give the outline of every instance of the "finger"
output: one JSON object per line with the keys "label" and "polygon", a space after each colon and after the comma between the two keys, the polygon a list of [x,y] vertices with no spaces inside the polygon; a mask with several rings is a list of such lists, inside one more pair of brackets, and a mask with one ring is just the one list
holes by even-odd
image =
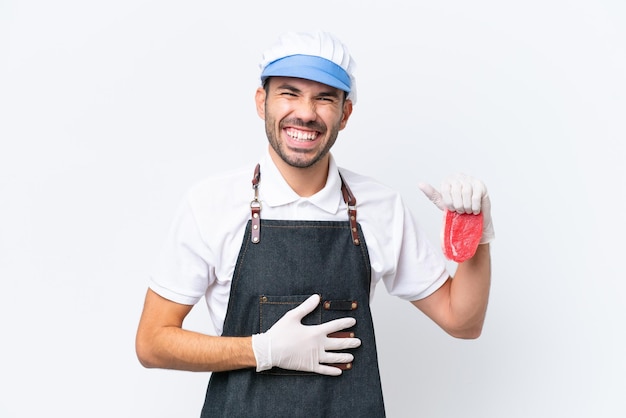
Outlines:
{"label": "finger", "polygon": [[466,213],[466,201],[470,200],[471,193],[471,189],[465,180],[462,175],[458,175],[453,178],[449,180],[449,187],[451,204],[453,210],[459,213]]}
{"label": "finger", "polygon": [[448,179],[441,183],[440,191],[443,208],[452,211],[457,211],[454,203],[453,192],[453,188],[451,183]]}
{"label": "finger", "polygon": [[463,213],[473,213],[473,205],[475,193],[474,183],[471,179],[463,178],[460,182],[459,187],[460,185],[461,204],[462,210],[463,208]]}
{"label": "finger", "polygon": [[463,174],[459,174],[446,178],[442,185],[442,194],[445,205],[448,210],[463,214],[472,212],[472,205],[473,187],[471,178]]}
{"label": "finger", "polygon": [[490,213],[491,207],[489,196],[485,187],[485,191],[482,195],[480,199],[480,204],[479,210],[482,212],[486,213]]}
{"label": "finger", "polygon": [[434,187],[429,184],[421,182],[417,185],[427,198],[436,205],[439,209],[444,210],[444,207],[442,203],[442,196]]}
{"label": "finger", "polygon": [[472,213],[477,214],[484,210],[483,205],[484,199],[487,194],[486,187],[482,181],[478,180],[474,180],[472,200]]}
{"label": "finger", "polygon": [[338,376],[342,374],[342,370],[336,367],[324,365],[325,364],[319,364],[312,370],[315,374],[316,373],[329,376]]}
{"label": "finger", "polygon": [[289,315],[299,319],[301,319],[308,314],[314,310],[319,305],[320,301],[320,294],[313,294],[298,306],[289,311],[286,315]]}
{"label": "finger", "polygon": [[320,333],[324,332],[324,335],[327,335],[337,331],[343,330],[352,327],[356,324],[356,319],[351,317],[344,317],[346,318],[341,318],[330,321],[319,325],[314,326],[319,328]]}
{"label": "finger", "polygon": [[320,354],[319,363],[332,364],[344,364],[353,362],[354,358],[353,354],[347,353],[325,352]]}
{"label": "finger", "polygon": [[325,341],[324,346],[324,350],[341,350],[355,348],[359,347],[361,344],[361,340],[358,338],[329,338]]}

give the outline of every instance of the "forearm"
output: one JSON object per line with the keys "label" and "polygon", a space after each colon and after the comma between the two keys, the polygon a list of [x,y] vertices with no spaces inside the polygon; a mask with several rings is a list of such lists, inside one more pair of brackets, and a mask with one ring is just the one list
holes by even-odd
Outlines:
{"label": "forearm", "polygon": [[136,337],[136,353],[141,364],[146,367],[195,371],[221,371],[238,369],[257,366],[252,348],[251,337],[225,337],[211,336],[188,330],[182,329],[183,321],[193,306],[180,304],[167,300],[150,289],[148,289]]}
{"label": "forearm", "polygon": [[477,250],[474,256],[466,261],[459,264],[454,277],[450,282],[450,313],[453,320],[450,333],[460,338],[477,338],[481,333],[486,314],[490,288],[491,274],[491,268],[489,244],[483,244],[478,246]]}
{"label": "forearm", "polygon": [[458,265],[454,278],[449,279],[435,292],[424,299],[412,301],[413,304],[448,333],[454,337],[468,339],[477,338],[481,334],[486,312],[490,285],[490,256],[488,244],[479,245],[474,257]]}
{"label": "forearm", "polygon": [[[434,293],[423,299],[411,302],[419,309],[432,319],[449,334],[458,338],[477,338],[481,333],[485,318],[489,296],[491,276],[491,265],[489,244],[495,237],[491,213],[491,203],[484,182],[462,174],[449,177],[442,184],[441,193],[428,184],[421,184],[420,187],[429,199],[441,210],[458,212],[460,214],[483,214],[482,229],[478,247],[472,257],[458,264],[454,277],[449,279]],[[473,236],[474,232],[469,230],[469,236]],[[450,236],[443,238],[445,243]]]}
{"label": "forearm", "polygon": [[147,335],[138,334],[137,343],[137,354],[140,361],[145,367],[171,369],[191,371],[221,371],[238,369],[256,366],[256,361],[252,350],[251,337],[222,337],[205,335],[176,327],[163,327]]}

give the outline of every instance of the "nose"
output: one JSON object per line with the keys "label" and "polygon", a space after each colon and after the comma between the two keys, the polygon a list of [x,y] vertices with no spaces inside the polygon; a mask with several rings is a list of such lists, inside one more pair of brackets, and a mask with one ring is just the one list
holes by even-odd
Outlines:
{"label": "nose", "polygon": [[303,98],[297,101],[294,110],[295,116],[305,121],[312,121],[317,119],[317,114],[316,105],[315,101],[309,99]]}

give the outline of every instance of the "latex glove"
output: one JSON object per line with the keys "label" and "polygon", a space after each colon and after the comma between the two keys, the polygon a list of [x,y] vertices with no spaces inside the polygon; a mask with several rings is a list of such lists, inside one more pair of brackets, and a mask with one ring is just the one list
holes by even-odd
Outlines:
{"label": "latex glove", "polygon": [[429,184],[420,182],[419,187],[422,191],[439,209],[444,210],[455,211],[459,213],[472,213],[474,214],[483,213],[483,227],[480,244],[489,243],[495,239],[495,233],[491,216],[491,204],[487,189],[483,182],[470,176],[462,174],[458,174],[449,177],[444,180],[441,185],[441,191],[439,191]]}
{"label": "latex glove", "polygon": [[327,350],[342,350],[361,346],[361,341],[357,338],[329,338],[328,334],[349,328],[356,324],[356,319],[349,317],[341,318],[318,325],[304,325],[300,322],[306,315],[314,310],[320,304],[320,295],[314,294],[297,307],[289,311],[266,332],[252,336],[252,344],[255,357],[257,361],[257,372],[270,369],[275,366],[285,369],[314,372],[319,374],[336,376],[342,373],[341,369],[322,363],[349,363],[353,361],[353,355],[349,353],[331,352]]}

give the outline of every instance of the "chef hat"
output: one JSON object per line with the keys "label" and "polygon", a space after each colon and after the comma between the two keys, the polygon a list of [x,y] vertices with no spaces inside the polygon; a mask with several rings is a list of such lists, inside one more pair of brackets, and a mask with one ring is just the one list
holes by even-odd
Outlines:
{"label": "chef hat", "polygon": [[268,77],[275,76],[293,77],[306,79],[322,83],[342,90],[348,93],[348,98],[356,104],[356,86],[353,72],[356,66],[346,46],[338,39],[328,32],[318,31],[314,32],[285,32],[272,47],[264,52],[259,66],[261,70],[261,83],[263,84]]}

